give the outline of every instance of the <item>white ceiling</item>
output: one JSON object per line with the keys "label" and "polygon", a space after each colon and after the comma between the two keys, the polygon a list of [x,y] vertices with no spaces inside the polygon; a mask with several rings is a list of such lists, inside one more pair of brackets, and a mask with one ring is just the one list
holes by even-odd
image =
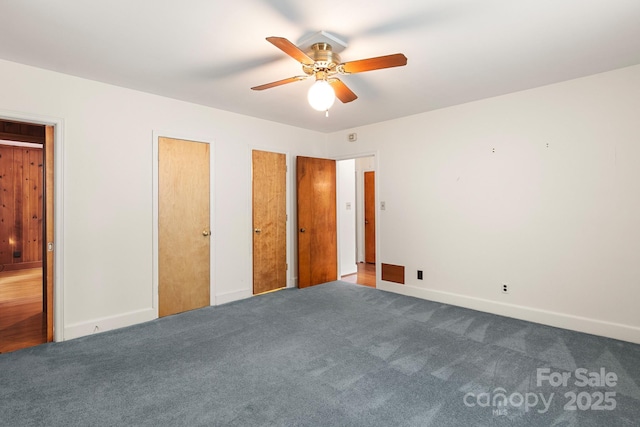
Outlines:
{"label": "white ceiling", "polygon": [[[640,63],[640,0],[337,0],[313,1],[291,0],[119,0],[97,1],[69,0],[0,0],[0,58],[300,127],[327,133],[624,67]],[[321,30],[331,32],[349,44],[341,54],[343,62],[401,52],[408,57],[408,66],[345,76],[341,79],[360,97],[350,104],[335,103],[328,118],[309,107],[305,98],[312,79],[257,92],[249,87],[302,74],[300,65],[265,40],[269,36],[282,36],[296,43],[304,37]]]}

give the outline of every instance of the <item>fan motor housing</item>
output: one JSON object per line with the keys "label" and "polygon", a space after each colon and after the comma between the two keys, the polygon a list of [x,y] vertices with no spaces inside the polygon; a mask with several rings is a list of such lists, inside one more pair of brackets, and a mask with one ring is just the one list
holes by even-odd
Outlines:
{"label": "fan motor housing", "polygon": [[303,65],[303,71],[308,75],[313,75],[318,73],[329,74],[335,73],[337,65],[340,64],[340,58],[338,54],[332,51],[331,45],[327,43],[322,42],[313,44],[310,51],[308,53],[309,57],[315,61],[313,65]]}

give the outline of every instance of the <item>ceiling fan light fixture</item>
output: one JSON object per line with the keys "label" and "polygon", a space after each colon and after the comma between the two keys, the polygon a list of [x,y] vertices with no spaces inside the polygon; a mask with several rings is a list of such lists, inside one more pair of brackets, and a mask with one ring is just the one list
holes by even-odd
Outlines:
{"label": "ceiling fan light fixture", "polygon": [[330,84],[325,80],[317,80],[311,87],[308,92],[308,102],[312,108],[318,111],[327,111],[334,104],[336,96],[334,91]]}
{"label": "ceiling fan light fixture", "polygon": [[308,101],[312,108],[318,111],[324,111],[327,117],[329,108],[333,105],[336,97],[343,103],[348,103],[358,99],[357,95],[342,82],[336,75],[346,75],[381,69],[403,66],[407,64],[407,58],[401,53],[382,56],[346,62],[342,62],[339,55],[334,51],[332,44],[338,43],[343,49],[347,45],[327,33],[321,32],[322,40],[314,39],[305,41],[314,43],[305,51],[284,37],[267,37],[266,40],[292,58],[299,62],[305,75],[292,77],[253,87],[250,89],[259,91],[306,79],[315,75],[316,81],[308,91]]}

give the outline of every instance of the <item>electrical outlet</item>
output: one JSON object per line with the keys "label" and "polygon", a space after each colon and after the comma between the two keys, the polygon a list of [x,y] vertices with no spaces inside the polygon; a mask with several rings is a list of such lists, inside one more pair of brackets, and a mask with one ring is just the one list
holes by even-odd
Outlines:
{"label": "electrical outlet", "polygon": [[509,292],[509,287],[508,283],[502,283],[501,286],[501,290],[503,294],[508,294]]}
{"label": "electrical outlet", "polygon": [[421,270],[417,270],[417,279],[419,280],[423,280],[423,271]]}

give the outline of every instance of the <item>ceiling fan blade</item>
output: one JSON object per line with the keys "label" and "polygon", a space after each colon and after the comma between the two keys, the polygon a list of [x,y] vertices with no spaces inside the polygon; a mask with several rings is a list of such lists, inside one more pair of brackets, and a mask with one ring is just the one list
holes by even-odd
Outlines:
{"label": "ceiling fan blade", "polygon": [[268,37],[265,39],[288,55],[290,56],[299,62],[306,65],[313,65],[315,61],[286,38],[278,37]]}
{"label": "ceiling fan blade", "polygon": [[332,78],[328,80],[328,81],[331,86],[334,90],[336,96],[341,102],[346,103],[353,101],[358,98],[356,94],[352,91],[340,80],[336,78]]}
{"label": "ceiling fan blade", "polygon": [[395,54],[389,55],[366,59],[347,62],[340,65],[340,67],[346,74],[356,73],[380,69],[407,65],[407,59],[402,53]]}
{"label": "ceiling fan blade", "polygon": [[250,88],[253,90],[263,90],[298,81],[306,79],[309,76],[294,76],[296,77],[292,77],[285,79],[269,83],[254,87]]}

